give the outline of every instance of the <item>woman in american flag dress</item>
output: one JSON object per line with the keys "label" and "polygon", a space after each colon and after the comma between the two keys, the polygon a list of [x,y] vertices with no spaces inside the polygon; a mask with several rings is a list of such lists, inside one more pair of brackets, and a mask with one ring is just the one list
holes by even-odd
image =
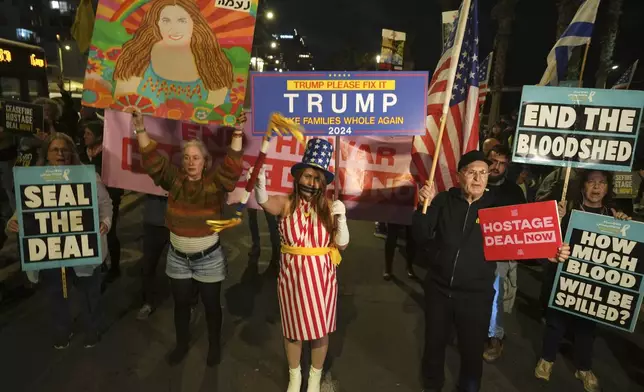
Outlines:
{"label": "woman in american flag dress", "polygon": [[325,196],[327,185],[333,181],[334,175],[328,169],[334,147],[327,141],[320,139],[311,139],[308,143],[302,162],[293,166],[291,172],[294,178],[294,191],[288,196],[268,196],[265,186],[265,173],[261,169],[255,187],[255,199],[268,213],[280,216],[279,227],[281,238],[281,262],[278,280],[278,294],[285,348],[289,367],[289,384],[287,392],[299,392],[302,381],[300,362],[303,341],[311,341],[312,353],[307,392],[319,392],[323,365],[328,347],[328,334],[336,330],[336,306],[338,289],[336,275],[336,267],[340,260],[339,250],[345,249],[349,242],[349,236],[343,203],[337,200],[332,202]]}

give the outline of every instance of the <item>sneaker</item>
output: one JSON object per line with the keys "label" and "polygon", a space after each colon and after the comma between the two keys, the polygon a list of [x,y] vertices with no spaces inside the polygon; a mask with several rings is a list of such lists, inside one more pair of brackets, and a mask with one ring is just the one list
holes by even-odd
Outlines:
{"label": "sneaker", "polygon": [[137,317],[137,319],[143,321],[147,320],[154,310],[152,306],[151,305],[146,303],[142,306],[138,312]]}
{"label": "sneaker", "polygon": [[95,347],[100,341],[100,337],[97,333],[93,333],[86,336],[83,345],[84,348],[91,348]]}
{"label": "sneaker", "polygon": [[496,338],[491,338],[488,345],[485,350],[483,355],[483,359],[487,362],[493,362],[497,360],[501,356],[503,349],[503,340]]}
{"label": "sneaker", "polygon": [[385,223],[382,223],[376,222],[375,227],[374,236],[378,238],[385,239],[386,239],[387,233],[387,227]]}
{"label": "sneaker", "polygon": [[547,361],[542,358],[540,358],[538,363],[535,369],[534,374],[536,378],[541,379],[547,381],[549,381],[552,370],[553,364],[555,363]]}
{"label": "sneaker", "polygon": [[55,350],[60,350],[68,348],[70,344],[70,342],[73,336],[73,333],[70,333],[68,337],[66,339],[62,338],[56,341],[53,346]]}
{"label": "sneaker", "polygon": [[577,370],[575,373],[575,377],[583,382],[584,390],[587,392],[600,392],[601,390],[598,379],[591,370],[583,371]]}

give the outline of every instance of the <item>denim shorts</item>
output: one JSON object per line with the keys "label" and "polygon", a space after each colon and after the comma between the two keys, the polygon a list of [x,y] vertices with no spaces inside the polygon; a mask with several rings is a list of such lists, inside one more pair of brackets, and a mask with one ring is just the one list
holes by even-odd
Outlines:
{"label": "denim shorts", "polygon": [[228,263],[220,245],[217,249],[201,258],[192,260],[177,255],[172,246],[170,247],[167,254],[166,273],[170,278],[177,279],[193,279],[200,282],[207,283],[213,283],[222,281],[227,277],[228,269]]}

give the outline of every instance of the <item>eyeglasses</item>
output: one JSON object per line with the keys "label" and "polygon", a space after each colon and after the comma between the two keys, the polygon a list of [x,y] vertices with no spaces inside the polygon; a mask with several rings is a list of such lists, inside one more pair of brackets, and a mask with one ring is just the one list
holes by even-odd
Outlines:
{"label": "eyeglasses", "polygon": [[462,172],[465,177],[469,179],[475,178],[477,176],[480,178],[487,178],[489,174],[490,173],[486,170],[479,171],[473,170],[469,170]]}

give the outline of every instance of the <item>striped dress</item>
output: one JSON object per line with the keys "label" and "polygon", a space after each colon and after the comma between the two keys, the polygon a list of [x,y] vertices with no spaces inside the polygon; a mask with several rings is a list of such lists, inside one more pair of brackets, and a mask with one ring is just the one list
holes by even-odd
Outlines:
{"label": "striped dress", "polygon": [[[330,255],[316,256],[304,256],[281,253],[281,265],[278,281],[278,295],[283,333],[286,338],[293,340],[313,340],[321,338],[336,330],[336,306],[338,289],[336,275],[336,267],[332,264]],[[325,228],[308,202],[302,200],[299,206],[291,216],[283,217],[279,223],[279,229],[283,243],[290,246],[311,248],[318,247],[326,247],[330,245],[330,235]]]}

